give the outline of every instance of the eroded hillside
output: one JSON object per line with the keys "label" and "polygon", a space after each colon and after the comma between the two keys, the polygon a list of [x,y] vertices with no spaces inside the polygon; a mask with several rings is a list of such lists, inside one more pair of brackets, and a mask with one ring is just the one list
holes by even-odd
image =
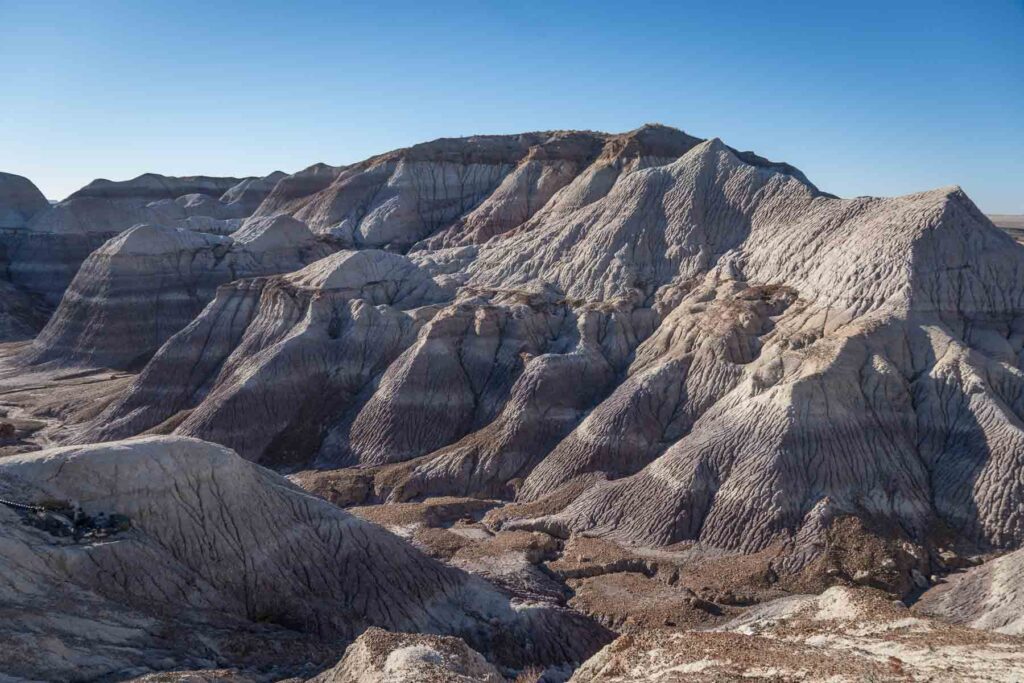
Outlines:
{"label": "eroded hillside", "polygon": [[[1009,679],[986,663],[1019,646],[1019,626],[1001,607],[1013,592],[1014,555],[955,574],[1024,544],[1024,250],[954,186],[895,198],[842,199],[822,192],[794,167],[662,126],[647,126],[624,134],[565,131],[436,140],[339,168],[318,164],[295,174],[240,179],[143,177],[120,184],[99,180],[50,208],[20,178],[0,175],[10,330],[4,347],[1,399],[8,413],[5,467],[18,500],[69,499],[116,510],[138,521],[122,543],[86,552],[101,575],[71,573],[84,601],[107,599],[120,620],[158,619],[186,604],[225,611],[248,629],[264,622],[317,651],[321,672],[368,626],[409,633],[394,639],[369,631],[322,680],[383,675],[385,659],[410,672],[447,661],[464,676],[511,676],[528,664],[562,680],[615,634],[662,633],[610,645],[573,680],[622,680],[638,651],[654,653],[650,670],[749,676],[754,666],[720,659],[774,608],[792,631],[828,600],[863,606],[901,599],[936,621],[999,630],[972,659],[911,659],[895,674],[873,654],[832,672],[805,648],[864,637],[842,624],[797,645],[776,670],[804,667],[812,675],[926,676],[949,663],[955,676]],[[208,668],[187,641],[141,641],[143,652],[162,647],[164,658],[104,655],[95,672],[135,668]],[[25,574],[31,557],[80,553],[80,543],[50,547],[22,528],[13,507],[6,533],[23,549],[13,575]],[[234,653],[210,660],[256,676],[270,675],[270,662]],[[952,642],[976,632],[919,617],[910,631],[938,629]],[[82,475],[61,485],[47,468],[68,458],[83,465]],[[68,559],[56,559],[31,584],[64,581]],[[416,640],[415,633],[458,636],[490,662],[446,639]],[[167,570],[137,584],[125,577],[154,563]],[[232,462],[232,492],[208,462]],[[696,642],[713,654],[707,661],[677,656]],[[27,677],[45,669],[41,659],[20,662]],[[275,670],[299,672],[298,659],[282,657]],[[78,489],[95,478],[102,502]],[[202,616],[197,629],[220,628]]]}

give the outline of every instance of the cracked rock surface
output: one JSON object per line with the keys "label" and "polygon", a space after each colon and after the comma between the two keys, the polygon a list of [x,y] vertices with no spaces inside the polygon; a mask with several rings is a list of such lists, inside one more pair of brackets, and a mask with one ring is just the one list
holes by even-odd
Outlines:
{"label": "cracked rock surface", "polygon": [[1017,681],[1024,659],[1019,640],[912,616],[905,607],[892,605],[883,594],[834,587],[818,596],[793,596],[766,603],[710,631],[681,632],[661,629],[622,637],[606,647],[573,674],[571,683],[606,683],[645,680],[674,681],[799,680],[848,682],[870,680],[878,681],[935,680],[962,681]]}
{"label": "cracked rock surface", "polygon": [[[15,437],[28,418],[51,421],[10,448],[72,444],[83,452],[124,453],[126,439],[140,435],[203,451],[225,447],[258,491],[237,494],[262,514],[267,486],[287,500],[256,525],[286,539],[278,577],[246,597],[243,565],[262,543],[184,541],[190,555],[214,558],[201,583],[172,562],[173,577],[137,587],[147,605],[171,598],[221,606],[258,639],[264,625],[349,643],[370,625],[409,635],[368,637],[332,675],[387,678],[389,670],[470,676],[471,650],[416,639],[421,632],[457,636],[508,675],[515,657],[566,667],[606,635],[601,626],[649,640],[621,641],[577,673],[578,680],[627,680],[644,675],[838,675],[813,648],[821,646],[862,677],[935,676],[945,665],[958,676],[1002,678],[1019,622],[1020,547],[1024,546],[1024,248],[992,223],[957,186],[891,198],[842,199],[821,191],[795,168],[667,127],[649,125],[622,134],[558,131],[434,140],[343,167],[318,164],[294,174],[242,179],[144,177],[118,184],[99,180],[54,207],[42,206],[25,183],[0,176],[5,299],[0,331],[8,340],[29,338],[42,322],[30,313],[60,304],[31,344],[0,348],[0,400]],[[365,530],[383,550],[428,578],[360,587],[355,617],[346,584],[324,576],[334,546],[307,528],[314,494],[391,530],[400,540],[323,502],[317,513]],[[978,653],[915,655],[925,633],[981,648]],[[276,592],[295,597],[268,621],[247,606]],[[872,590],[916,605],[913,613],[889,613]],[[235,655],[188,663],[194,670],[231,670]],[[188,524],[230,516],[201,495],[202,508]],[[312,656],[317,672],[339,661],[338,649]],[[88,557],[135,547],[126,535]],[[878,639],[856,630],[856,619],[881,623]],[[820,619],[806,615],[842,603],[844,613]],[[286,473],[307,494],[251,463]],[[281,645],[297,662],[305,639]],[[172,653],[191,649],[174,639],[159,646]],[[184,533],[153,525],[154,538]],[[27,468],[30,455],[0,465]]]}
{"label": "cracked rock surface", "polygon": [[259,663],[260,656],[223,641],[225,629],[237,629],[252,642],[281,641],[266,658],[288,661],[287,646],[303,635],[312,644],[343,645],[372,625],[391,630],[459,635],[503,664],[578,662],[602,643],[603,631],[568,612],[537,604],[517,603],[484,581],[433,560],[391,534],[306,493],[275,474],[247,462],[224,447],[181,437],[155,437],[102,445],[64,448],[8,457],[0,461],[0,481],[5,499],[73,501],[89,515],[114,512],[129,519],[132,528],[106,540],[77,544],[23,524],[14,510],[0,506],[0,534],[5,637],[0,666],[7,674],[41,679],[92,678],[135,667],[166,668],[162,660],[207,659],[235,666]]}

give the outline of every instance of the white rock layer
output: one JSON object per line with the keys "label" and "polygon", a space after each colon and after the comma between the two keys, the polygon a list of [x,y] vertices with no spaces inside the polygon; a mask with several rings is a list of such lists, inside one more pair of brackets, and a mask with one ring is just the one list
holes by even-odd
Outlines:
{"label": "white rock layer", "polygon": [[[601,631],[573,614],[542,606],[512,607],[507,596],[481,580],[430,559],[395,536],[298,489],[276,474],[247,462],[224,447],[182,437],[157,437],[109,444],[56,449],[9,457],[0,462],[0,497],[28,502],[72,500],[90,515],[117,513],[129,517],[131,528],[104,539],[87,539],[76,543],[24,524],[17,511],[0,505],[0,597],[7,613],[0,627],[6,646],[0,649],[0,670],[11,676],[45,680],[92,679],[136,668],[201,668],[204,657],[232,666],[245,666],[268,656],[288,659],[287,645],[301,635],[308,643],[346,644],[372,625],[391,630],[459,635],[508,666],[522,661],[561,662],[582,659],[606,638]],[[230,644],[230,638],[249,638],[255,649]],[[262,651],[275,641],[280,643],[276,653]]]}

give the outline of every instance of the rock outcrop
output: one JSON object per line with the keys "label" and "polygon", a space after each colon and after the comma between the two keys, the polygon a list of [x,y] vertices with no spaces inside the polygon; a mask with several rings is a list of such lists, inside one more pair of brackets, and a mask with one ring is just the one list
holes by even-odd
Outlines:
{"label": "rock outcrop", "polygon": [[[0,232],[0,251],[3,255],[6,279],[13,285],[41,299],[50,311],[58,304],[65,290],[86,258],[114,234],[70,234],[39,232],[26,228]],[[47,215],[54,209],[46,209],[41,215]]]}
{"label": "rock outcrop", "polygon": [[258,214],[283,210],[308,223],[313,231],[328,233],[347,246],[359,248],[391,248],[404,251],[414,243],[436,232],[472,209],[486,198],[539,140],[538,136],[483,136],[475,138],[439,141],[376,157],[360,164],[336,170],[328,185],[309,196],[291,200],[271,195]]}
{"label": "rock outcrop", "polygon": [[315,232],[327,232],[351,246],[402,250],[478,244],[523,224],[563,189],[578,203],[587,203],[614,184],[621,173],[673,161],[701,140],[674,129],[652,125],[620,135],[571,131],[436,140],[375,157],[352,166],[335,168],[319,165],[283,180],[257,211],[257,215],[286,212],[306,221]]}
{"label": "rock outcrop", "polygon": [[266,176],[246,178],[229,188],[220,196],[219,200],[229,207],[236,207],[239,212],[246,216],[251,215],[274,189],[279,181],[289,175],[281,171],[275,171]]}
{"label": "rock outcrop", "polygon": [[569,298],[593,301],[627,295],[649,303],[660,286],[706,273],[724,253],[741,245],[750,235],[753,221],[773,224],[794,218],[818,196],[813,187],[792,176],[744,163],[720,141],[712,140],[695,146],[670,163],[639,168],[627,173],[617,172],[610,183],[599,171],[584,174],[551,201],[537,217],[508,238],[483,245],[474,261],[467,267],[471,285],[512,288],[540,280],[555,286]]}
{"label": "rock outcrop", "polygon": [[[1024,256],[1008,237],[997,231],[958,190],[944,190],[893,200],[812,200],[809,217],[770,229],[774,247],[761,249],[757,226],[740,251],[721,260],[704,285],[725,280],[786,284],[800,298],[782,312],[776,307],[768,337],[755,341],[758,357],[726,337],[742,364],[742,375],[718,377],[714,362],[701,364],[725,395],[695,419],[688,432],[636,475],[597,486],[548,523],[550,528],[598,530],[637,542],[663,544],[685,539],[752,551],[793,534],[825,527],[837,514],[850,513],[883,520],[921,540],[940,524],[949,524],[968,541],[982,546],[1013,547],[1021,543],[1021,492],[1015,482],[987,473],[1022,471],[1016,447],[1021,434],[1009,392],[1019,374],[1015,332]],[[643,370],[665,339],[656,333],[636,355]],[[527,483],[526,493],[536,495],[559,483],[558,476],[545,486],[540,479]],[[763,314],[735,312],[763,335]],[[807,218],[841,230],[808,230]],[[706,315],[705,304],[682,310],[687,315]],[[583,458],[607,458],[599,449]],[[683,334],[681,350],[694,346]]]}
{"label": "rock outcrop", "polygon": [[1017,550],[960,573],[950,575],[941,583],[926,591],[914,606],[914,612],[975,628],[1016,635],[1024,635],[1024,550]]}
{"label": "rock outcrop", "polygon": [[458,638],[450,637],[388,632],[378,628],[369,628],[347,649],[344,657],[334,668],[312,679],[311,683],[408,683],[414,681],[456,683],[505,683],[506,679],[478,653],[474,651]]}
{"label": "rock outcrop", "polygon": [[[0,650],[0,667],[7,675],[43,680],[123,677],[129,671],[220,666],[297,668],[354,639],[367,628],[457,635],[504,666],[568,662],[586,657],[606,639],[601,629],[570,613],[541,605],[511,604],[508,597],[485,582],[430,559],[400,539],[298,489],[279,476],[243,460],[226,448],[183,437],[159,437],[94,446],[63,448],[9,457],[0,462],[0,498],[43,507],[64,500],[80,507],[73,520],[54,512],[0,505],[1,576],[0,593],[8,612],[0,628],[7,646]],[[473,659],[479,671],[487,666]]]}
{"label": "rock outcrop", "polygon": [[187,195],[196,194],[219,196],[242,181],[238,178],[199,176],[171,177],[153,173],[147,173],[127,181],[112,181],[105,179],[96,179],[66,198],[70,200],[84,198],[155,200],[164,199],[171,199]]}
{"label": "rock outcrop", "polygon": [[[64,235],[95,235],[110,237],[136,224],[152,222],[163,224],[181,220],[184,224],[175,227],[188,227],[189,218],[240,219],[250,214],[256,198],[251,198],[242,204],[237,201],[253,183],[269,192],[270,179],[250,179],[199,177],[170,177],[149,173],[128,181],[96,180],[72,194],[48,211],[37,215],[28,228],[31,232]],[[221,196],[230,197],[230,201],[222,201]]]}
{"label": "rock outcrop", "polygon": [[50,205],[44,196],[30,180],[21,176],[0,172],[0,264],[3,268],[3,277],[0,281],[0,341],[18,341],[34,337],[45,324],[49,309],[45,301],[10,281],[10,271],[15,267],[11,260],[11,254],[4,248],[2,235],[22,231],[34,217],[48,210]]}
{"label": "rock outcrop", "polygon": [[21,358],[22,363],[36,365],[46,363],[118,368],[130,368],[148,359],[169,337],[188,324],[214,296],[217,287],[240,277],[292,271],[329,253],[331,248],[317,240],[302,223],[283,215],[272,219],[257,219],[239,231],[238,239],[154,225],[138,225],[111,239],[86,259],[46,327]]}
{"label": "rock outcrop", "polygon": [[[562,209],[577,209],[600,198],[623,176],[633,171],[672,163],[702,140],[667,126],[647,125],[636,130],[616,135],[585,131],[536,132],[512,136],[478,136],[454,139],[441,139],[381,155],[348,167],[332,167],[320,164],[282,180],[257,212],[257,216],[286,212],[306,221],[315,232],[328,232],[352,247],[428,250],[482,243],[527,223],[557,196]],[[746,164],[794,176],[809,186],[807,179],[792,166],[770,162],[752,153],[732,151]]]}
{"label": "rock outcrop", "polygon": [[[1024,506],[1024,250],[955,187],[892,198],[840,199],[820,191],[798,169],[653,124],[622,134],[562,131],[436,140],[338,168],[319,163],[295,174],[239,179],[141,177],[124,183],[96,181],[52,209],[42,206],[24,184],[0,177],[7,296],[0,334],[31,335],[38,300],[61,303],[41,334],[8,363],[44,375],[71,365],[128,369],[86,397],[55,397],[34,413],[68,420],[39,436],[78,447],[0,459],[0,498],[81,500],[93,524],[70,532],[52,510],[0,508],[0,598],[34,609],[41,622],[0,624],[1,635],[38,648],[0,652],[0,667],[22,677],[119,676],[133,667],[310,676],[331,680],[507,677],[527,663],[571,665],[608,636],[574,608],[615,629],[636,629],[578,671],[576,681],[631,680],[672,675],[889,678],[986,675],[1005,679],[1018,666]],[[254,463],[277,469],[361,519],[314,497]],[[955,574],[964,557],[1004,553],[995,561]],[[131,529],[96,518],[102,510],[131,520]],[[921,596],[912,613],[889,601]],[[85,259],[65,294],[64,274]],[[819,596],[775,597],[834,587]],[[363,520],[379,521],[412,545]]]}
{"label": "rock outcrop", "polygon": [[227,443],[250,459],[277,464],[302,462],[318,447],[325,425],[334,415],[355,403],[374,379],[414,340],[415,332],[435,310],[428,305],[447,297],[440,287],[404,256],[373,250],[338,252],[294,273],[270,278],[240,280],[221,288],[202,314],[164,345],[122,399],[114,403],[80,439],[102,440],[151,428],[179,413],[183,418],[177,432]]}

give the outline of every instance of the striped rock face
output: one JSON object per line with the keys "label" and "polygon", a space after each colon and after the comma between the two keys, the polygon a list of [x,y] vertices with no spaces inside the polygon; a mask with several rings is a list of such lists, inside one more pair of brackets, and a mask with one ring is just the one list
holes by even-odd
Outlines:
{"label": "striped rock face", "polygon": [[[269,464],[324,467],[409,465],[374,490],[380,501],[460,494],[537,502],[583,476],[594,483],[561,511],[513,523],[561,535],[584,532],[655,546],[690,540],[749,553],[790,540],[805,548],[840,515],[859,515],[927,546],[941,526],[976,547],[1015,547],[1024,541],[1018,395],[1024,253],[955,187],[890,199],[838,199],[821,193],[793,168],[667,129],[647,128],[622,136],[559,133],[427,143],[331,173],[318,167],[281,180],[256,214],[288,213],[356,248],[411,249],[406,257],[356,249],[368,261],[338,268],[335,257],[292,276],[235,282],[162,349],[128,392],[85,430],[82,439],[129,437],[180,413],[178,432],[231,445],[245,457]],[[437,186],[406,182],[416,164],[430,164]],[[188,379],[168,380],[179,362],[193,369]],[[478,165],[492,175],[473,190]]]}
{"label": "striped rock face", "polygon": [[20,361],[27,365],[45,364],[121,368],[136,367],[145,362],[169,337],[189,323],[214,296],[218,286],[240,277],[291,271],[330,253],[330,248],[319,242],[301,222],[283,216],[246,225],[239,232],[239,239],[182,229],[145,224],[132,227],[105,243],[86,259],[47,325]]}
{"label": "striped rock face", "polygon": [[108,240],[136,225],[145,224],[225,235],[237,230],[285,174],[277,172],[261,178],[171,177],[148,173],[132,180],[119,182],[97,180],[52,206],[27,179],[0,173],[0,244],[6,254],[6,276],[12,283],[43,300],[51,307],[59,303],[66,289],[85,259]]}
{"label": "striped rock face", "polygon": [[[139,372],[87,407],[70,400],[51,403],[66,423],[54,438],[81,448],[153,433],[220,444],[247,461],[286,473],[340,506],[378,506],[398,517],[420,505],[468,510],[458,530],[391,520],[389,527],[441,558],[459,562],[519,595],[594,605],[606,624],[639,623],[620,587],[643,585],[675,562],[663,594],[707,565],[757,576],[755,603],[774,591],[821,590],[832,584],[873,586],[909,599],[970,558],[1024,547],[1024,248],[992,223],[957,186],[899,197],[841,199],[821,191],[795,168],[661,125],[619,134],[561,131],[437,140],[344,166],[315,165],[297,173],[239,180],[146,176],[127,183],[98,182],[31,219],[7,254],[10,283],[30,293],[51,268],[35,257],[57,239],[69,252],[101,234],[65,293],[59,281],[43,294],[64,293],[46,328],[14,358],[14,371],[107,367]],[[921,602],[940,617],[1005,630],[1017,623],[997,606],[1010,599],[1015,555],[1006,555]],[[584,552],[541,570],[544,553],[563,553],[564,547],[615,547],[623,555],[598,562]],[[698,584],[669,605],[740,604],[720,586],[701,598]],[[132,217],[115,236],[101,232],[91,206]],[[476,631],[465,639],[493,663],[505,646]],[[549,539],[530,550],[499,550],[514,538]],[[483,536],[495,552],[476,557],[464,545]],[[416,631],[428,628],[415,615],[387,627]],[[600,580],[607,573],[640,573],[642,578]]]}

